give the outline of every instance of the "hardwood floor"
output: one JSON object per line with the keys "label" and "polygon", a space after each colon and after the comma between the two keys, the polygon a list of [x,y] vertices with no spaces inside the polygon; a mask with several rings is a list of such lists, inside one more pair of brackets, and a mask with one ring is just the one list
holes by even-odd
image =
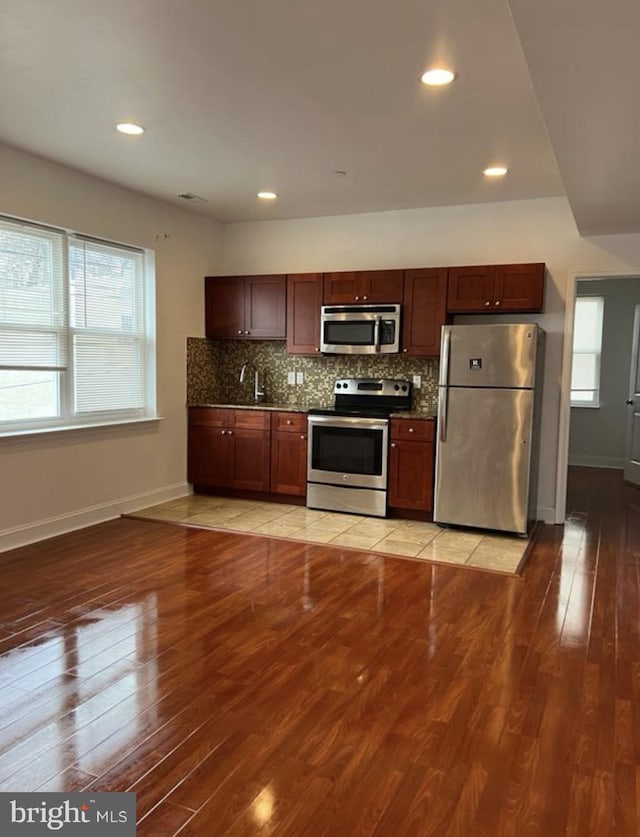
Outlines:
{"label": "hardwood floor", "polygon": [[337,549],[125,519],[115,521],[0,555],[0,791],[50,790],[137,791],[138,835],[329,835],[483,837],[510,836],[635,837],[640,831],[640,492],[622,484],[619,472],[576,469],[571,474],[567,526],[544,528],[521,578]]}

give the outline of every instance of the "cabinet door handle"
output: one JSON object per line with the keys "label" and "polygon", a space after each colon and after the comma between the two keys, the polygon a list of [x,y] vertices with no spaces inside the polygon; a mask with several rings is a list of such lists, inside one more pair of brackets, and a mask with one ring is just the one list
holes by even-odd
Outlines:
{"label": "cabinet door handle", "polygon": [[244,333],[246,335],[250,335],[250,331],[249,330],[245,330]]}
{"label": "cabinet door handle", "polygon": [[238,335],[242,335],[244,330],[240,329],[237,331]]}
{"label": "cabinet door handle", "polygon": [[409,427],[408,430],[409,433],[414,433],[415,431],[415,429],[413,427]]}
{"label": "cabinet door handle", "polygon": [[491,302],[489,301],[485,301],[485,307],[489,307],[491,304]]}
{"label": "cabinet door handle", "polygon": [[494,304],[496,305],[494,306],[500,306],[500,300],[496,300]]}
{"label": "cabinet door handle", "polygon": [[391,448],[395,448],[396,447],[396,443],[394,442],[393,441],[390,445]]}
{"label": "cabinet door handle", "polygon": [[226,435],[227,430],[222,429],[221,431],[221,435]]}
{"label": "cabinet door handle", "polygon": [[306,437],[303,433],[301,436],[300,434],[300,439],[302,440],[306,440]]}
{"label": "cabinet door handle", "polygon": [[291,425],[292,424],[292,420],[288,419],[287,418],[286,423],[287,425]]}
{"label": "cabinet door handle", "polygon": [[357,294],[355,297],[355,301],[359,301],[360,298]]}
{"label": "cabinet door handle", "polygon": [[362,299],[365,301],[369,298],[368,297],[367,295],[363,295]]}
{"label": "cabinet door handle", "polygon": [[320,351],[319,347],[315,347],[315,351],[318,352]]}
{"label": "cabinet door handle", "polygon": [[233,435],[233,431],[232,430],[228,430],[227,433],[230,437],[231,436]]}

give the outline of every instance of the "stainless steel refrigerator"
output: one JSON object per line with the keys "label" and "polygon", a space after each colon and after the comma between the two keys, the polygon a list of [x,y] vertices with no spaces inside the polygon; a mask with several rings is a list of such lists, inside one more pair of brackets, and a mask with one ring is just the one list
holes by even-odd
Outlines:
{"label": "stainless steel refrigerator", "polygon": [[526,535],[530,524],[535,518],[538,431],[541,393],[544,332],[539,326],[532,324],[445,325],[442,330],[440,368],[434,518],[439,523],[482,528]]}

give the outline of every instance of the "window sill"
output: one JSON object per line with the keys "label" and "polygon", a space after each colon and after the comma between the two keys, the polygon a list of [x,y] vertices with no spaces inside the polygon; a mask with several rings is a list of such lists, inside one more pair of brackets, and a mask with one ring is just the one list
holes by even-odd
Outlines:
{"label": "window sill", "polygon": [[40,436],[49,436],[53,434],[96,429],[107,429],[131,426],[136,425],[157,423],[165,419],[161,416],[154,416],[117,421],[54,426],[19,430],[0,431],[0,440],[5,439],[9,439]]}
{"label": "window sill", "polygon": [[599,404],[570,404],[571,409],[599,409],[601,405]]}

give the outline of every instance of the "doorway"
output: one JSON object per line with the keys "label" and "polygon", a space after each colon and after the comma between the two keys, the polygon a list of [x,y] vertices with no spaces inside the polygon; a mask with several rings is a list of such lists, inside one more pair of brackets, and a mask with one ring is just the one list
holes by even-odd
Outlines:
{"label": "doorway", "polygon": [[[619,272],[589,274],[573,273],[568,277],[565,319],[565,330],[558,452],[556,523],[563,523],[565,518],[567,493],[567,470],[569,465],[623,469],[624,465],[628,408],[625,403],[628,394],[633,325],[634,304],[640,303],[640,272]],[[605,301],[605,317],[602,346],[599,407],[570,407],[570,396],[575,303],[576,297],[584,294],[593,296],[602,295]]]}

